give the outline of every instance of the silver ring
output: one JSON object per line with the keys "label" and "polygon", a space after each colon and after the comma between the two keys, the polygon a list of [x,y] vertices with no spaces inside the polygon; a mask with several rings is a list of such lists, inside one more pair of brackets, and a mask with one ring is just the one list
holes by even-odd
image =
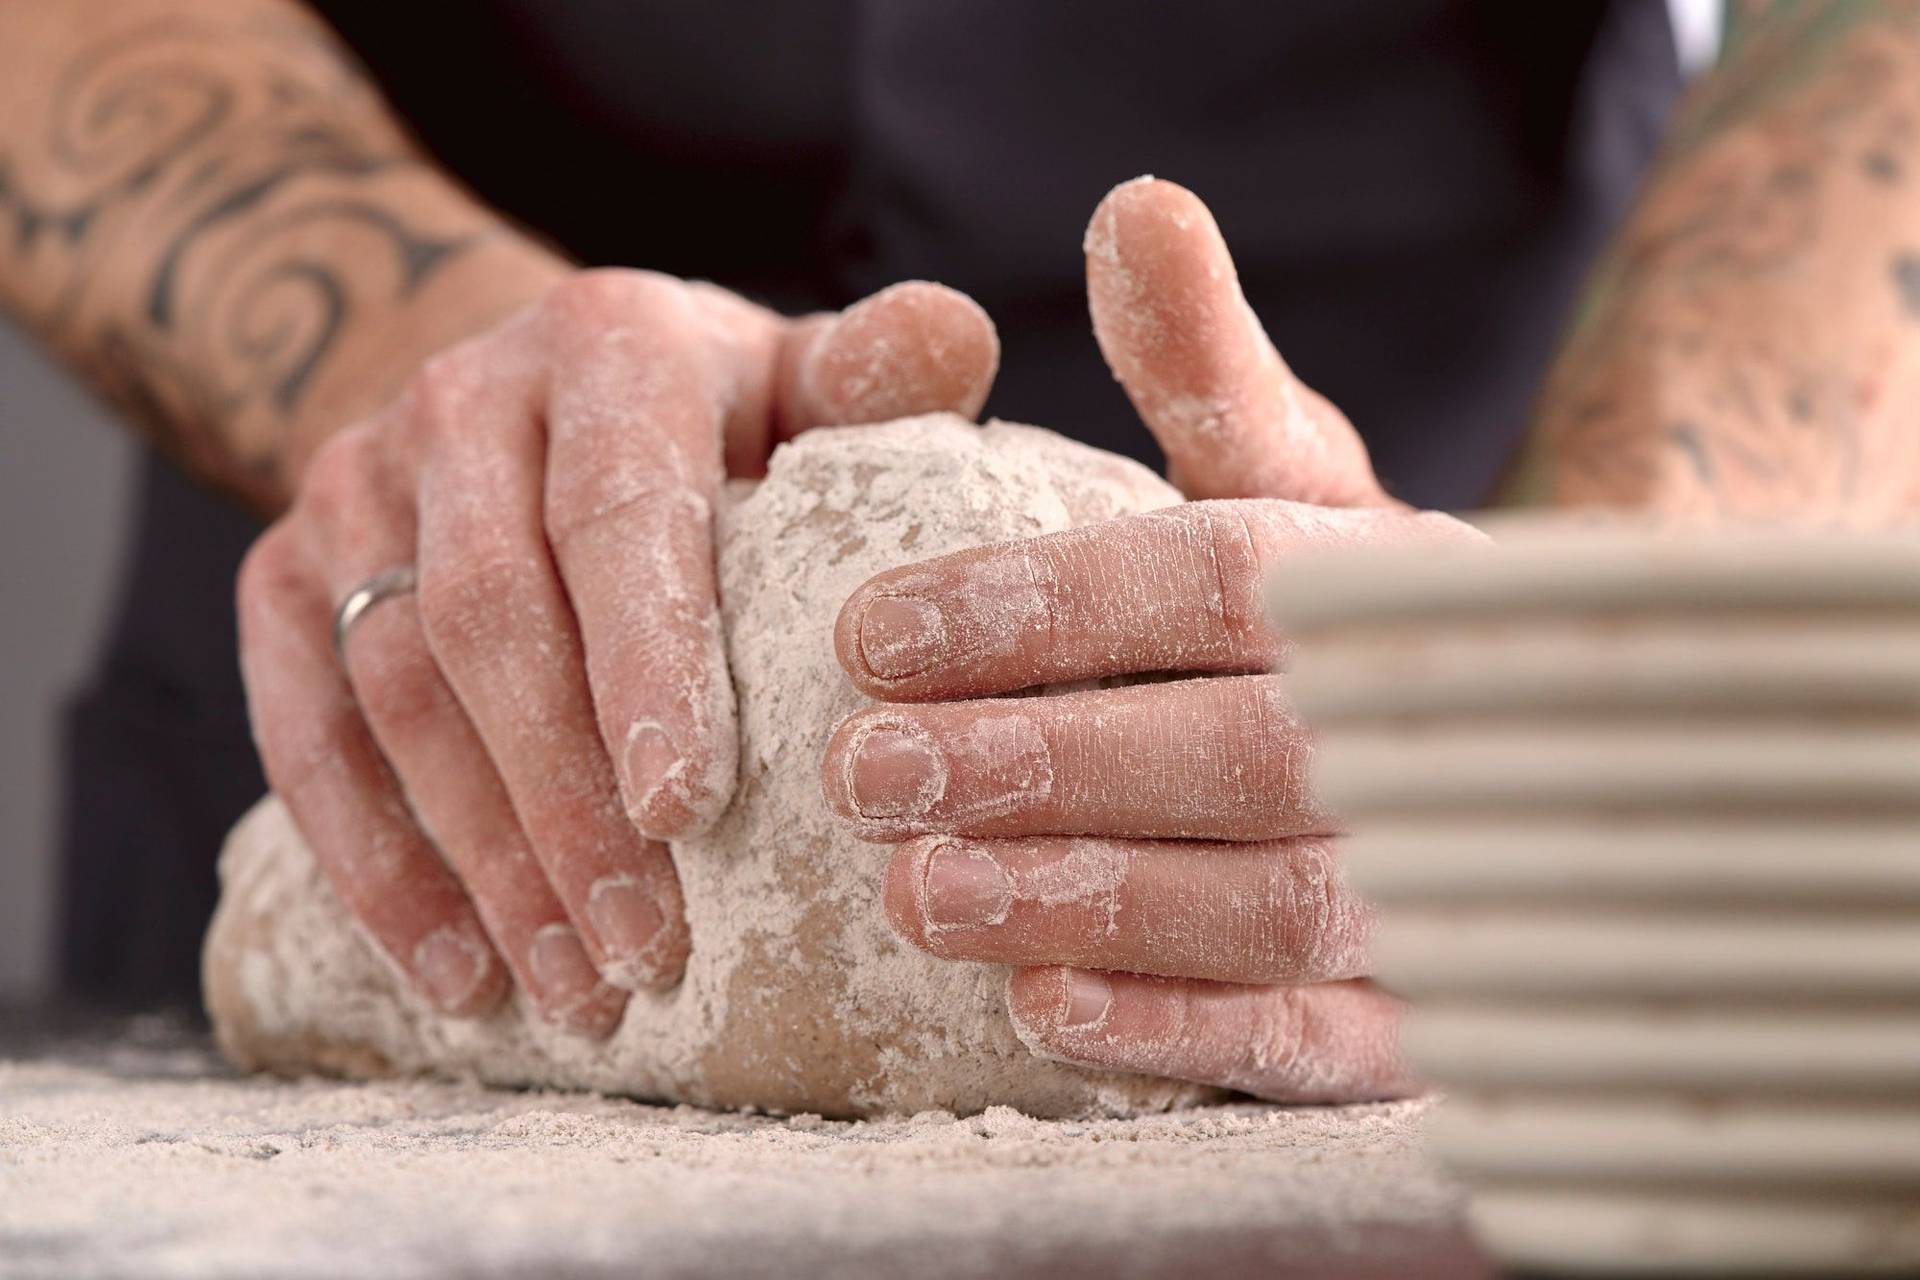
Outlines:
{"label": "silver ring", "polygon": [[416,588],[417,576],[414,566],[399,566],[380,572],[365,580],[345,597],[336,611],[333,628],[333,641],[337,656],[344,666],[346,660],[346,642],[351,628],[375,605],[388,598],[413,592]]}

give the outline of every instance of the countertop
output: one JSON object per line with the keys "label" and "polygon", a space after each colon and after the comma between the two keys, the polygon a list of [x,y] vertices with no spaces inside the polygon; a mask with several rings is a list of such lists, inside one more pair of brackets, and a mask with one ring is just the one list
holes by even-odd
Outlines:
{"label": "countertop", "polygon": [[1242,1105],[1127,1121],[1037,1122],[1000,1107],[966,1119],[940,1113],[867,1124],[713,1113],[582,1094],[500,1091],[467,1082],[287,1080],[239,1076],[221,1061],[202,1032],[183,1019],[109,1017],[0,1006],[0,1276],[686,1276],[1145,1277],[1189,1272],[1210,1277],[1481,1276],[1490,1273],[1459,1227],[1460,1194],[1419,1150],[1421,1104],[1293,1110]]}

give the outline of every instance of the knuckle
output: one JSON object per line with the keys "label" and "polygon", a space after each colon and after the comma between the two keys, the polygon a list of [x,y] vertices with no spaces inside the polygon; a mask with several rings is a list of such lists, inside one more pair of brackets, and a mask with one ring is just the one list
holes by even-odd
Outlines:
{"label": "knuckle", "polygon": [[1219,1037],[1222,1030],[1209,1005],[1203,1002],[1195,983],[1188,981],[1176,981],[1168,984],[1162,1025],[1158,1038],[1170,1051],[1192,1053],[1212,1043]]}
{"label": "knuckle", "polygon": [[384,635],[357,636],[351,675],[357,699],[370,721],[389,734],[412,738],[436,728],[451,705],[450,696],[429,654],[415,645],[383,643]]}
{"label": "knuckle", "polygon": [[1278,677],[1255,675],[1240,678],[1234,682],[1237,686],[1235,695],[1240,704],[1239,710],[1250,725],[1265,739],[1296,736],[1298,723]]}
{"label": "knuckle", "polygon": [[1243,727],[1248,757],[1254,762],[1251,774],[1253,792],[1284,827],[1293,825],[1310,810],[1311,745],[1277,677],[1253,676],[1236,679],[1230,698],[1229,717]]}
{"label": "knuckle", "polygon": [[581,536],[619,517],[625,521],[624,537],[640,544],[628,548],[634,553],[687,551],[690,536],[704,531],[711,521],[711,506],[702,495],[675,479],[652,468],[573,468],[564,473],[552,472],[542,520],[549,542],[564,561]]}
{"label": "knuckle", "polygon": [[1368,912],[1348,886],[1341,860],[1332,848],[1315,842],[1290,848],[1288,856],[1267,860],[1264,886],[1266,936],[1261,939],[1261,952],[1269,958],[1271,980],[1318,981],[1355,976],[1367,936]]}
{"label": "knuckle", "polygon": [[484,372],[492,362],[493,345],[488,335],[482,334],[450,345],[429,356],[422,362],[413,379],[414,384],[429,393],[463,394],[471,388],[477,376]]}
{"label": "knuckle", "polygon": [[500,638],[534,606],[529,570],[505,556],[481,554],[464,557],[460,562],[423,571],[416,593],[422,626],[434,652],[453,660],[472,659],[498,647]]}
{"label": "knuckle", "polygon": [[256,539],[242,560],[236,579],[236,605],[243,623],[250,618],[257,618],[262,610],[270,608],[291,591],[303,573],[296,547],[294,534],[287,518],[282,518]]}
{"label": "knuckle", "polygon": [[446,349],[426,359],[409,380],[399,400],[399,414],[412,433],[431,442],[459,430],[465,416],[464,410],[487,371],[484,339],[475,339]]}
{"label": "knuckle", "polygon": [[1253,1000],[1243,1069],[1248,1080],[1270,1083],[1296,1081],[1307,1069],[1307,999],[1302,988],[1282,986],[1263,990]]}
{"label": "knuckle", "polygon": [[264,772],[271,789],[282,795],[300,796],[322,784],[323,777],[340,769],[339,744],[353,732],[352,718],[356,713],[347,705],[334,704],[313,715],[286,715],[270,707],[254,709],[253,728]]}
{"label": "knuckle", "polygon": [[356,510],[374,491],[380,472],[378,443],[372,432],[364,427],[354,427],[336,433],[313,454],[303,475],[296,505],[303,516],[326,528],[354,523]]}
{"label": "knuckle", "polygon": [[541,313],[550,326],[559,333],[588,332],[684,302],[680,285],[673,278],[655,273],[621,268],[603,268],[580,271],[550,290],[541,303]]}
{"label": "knuckle", "polygon": [[1206,560],[1215,575],[1220,624],[1227,639],[1237,645],[1264,643],[1268,629],[1261,602],[1262,568],[1254,533],[1241,504],[1230,501],[1191,503],[1189,519],[1195,522]]}

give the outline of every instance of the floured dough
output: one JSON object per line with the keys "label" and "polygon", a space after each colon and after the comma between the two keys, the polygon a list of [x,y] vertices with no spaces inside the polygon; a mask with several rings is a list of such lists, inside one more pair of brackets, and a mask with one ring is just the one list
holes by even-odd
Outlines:
{"label": "floured dough", "polygon": [[881,426],[813,431],[775,453],[767,480],[722,512],[719,573],[742,735],[735,803],[710,833],[674,846],[694,947],[683,984],[666,995],[636,994],[615,1037],[598,1046],[545,1026],[520,999],[484,1022],[441,1018],[409,990],[353,928],[278,801],[268,798],[237,826],[220,859],[224,895],[205,949],[206,998],[224,1049],[243,1066],[368,1074],[428,1071],[474,1075],[488,1082],[594,1088],[652,1099],[839,1116],[941,1109],[968,1114],[999,1103],[1047,1117],[1156,1110],[1213,1095],[1188,1085],[1083,1071],[1036,1057],[1016,1036],[1005,1011],[1005,969],[928,958],[896,939],[885,922],[878,887],[889,850],[849,838],[825,811],[818,776],[824,744],[838,721],[864,704],[833,656],[830,635],[839,604],[877,571],[979,543],[1036,535],[1174,503],[1179,495],[1142,466],[1034,428],[935,415]]}

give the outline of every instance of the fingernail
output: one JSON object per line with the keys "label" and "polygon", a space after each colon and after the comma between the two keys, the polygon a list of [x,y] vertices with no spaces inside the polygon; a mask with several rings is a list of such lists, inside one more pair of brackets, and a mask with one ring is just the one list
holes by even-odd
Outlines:
{"label": "fingernail", "polygon": [[625,756],[626,794],[629,811],[635,813],[647,807],[657,793],[681,769],[682,757],[671,737],[657,724],[645,721],[636,723],[629,729]]}
{"label": "fingernail", "polygon": [[413,954],[413,967],[434,1003],[443,1011],[456,1013],[467,1007],[488,974],[488,957],[481,945],[456,926],[446,925],[434,931],[417,944]]}
{"label": "fingernail", "polygon": [[947,642],[945,619],[936,604],[910,597],[878,596],[869,602],[860,620],[859,641],[862,658],[871,671],[882,678],[901,678],[918,674],[931,666]]}
{"label": "fingernail", "polygon": [[931,924],[948,927],[973,927],[998,924],[1005,920],[1013,900],[1013,885],[1003,868],[988,852],[978,846],[947,843],[934,850],[928,858],[924,882],[925,912]]}
{"label": "fingernail", "polygon": [[552,1022],[571,1024],[596,997],[601,980],[585,949],[578,932],[570,925],[555,921],[537,931],[529,947],[527,958],[528,970],[537,989],[533,994],[543,1016]]}
{"label": "fingernail", "polygon": [[1067,970],[1065,977],[1066,995],[1065,1010],[1061,1025],[1065,1027],[1083,1027],[1098,1023],[1105,1018],[1111,1005],[1112,989],[1107,979],[1096,973],[1080,970]]}
{"label": "fingernail", "polygon": [[652,953],[667,919],[659,901],[633,876],[615,875],[602,878],[591,888],[585,910],[606,955],[602,970],[605,977],[619,987],[645,986],[656,975],[657,959]]}
{"label": "fingernail", "polygon": [[855,808],[866,818],[916,817],[927,813],[944,795],[948,776],[945,762],[924,735],[897,728],[875,728],[860,741],[849,767],[849,786]]}

